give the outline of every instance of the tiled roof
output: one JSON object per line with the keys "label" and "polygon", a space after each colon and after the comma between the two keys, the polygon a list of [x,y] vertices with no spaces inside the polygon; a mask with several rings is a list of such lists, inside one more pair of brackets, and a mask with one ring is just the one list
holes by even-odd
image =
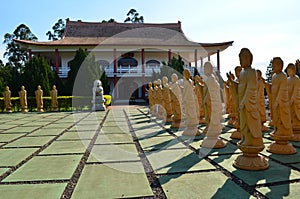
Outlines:
{"label": "tiled roof", "polygon": [[62,40],[38,42],[40,41],[14,40],[17,42],[29,46],[29,45],[40,46],[96,46],[100,45],[107,46],[177,46],[200,47],[216,47],[221,46],[226,48],[231,45],[232,45],[233,41],[220,43],[199,43],[188,40],[181,29],[181,22],[175,23],[154,24],[148,23],[97,23],[93,22],[71,21],[67,19],[65,32]]}

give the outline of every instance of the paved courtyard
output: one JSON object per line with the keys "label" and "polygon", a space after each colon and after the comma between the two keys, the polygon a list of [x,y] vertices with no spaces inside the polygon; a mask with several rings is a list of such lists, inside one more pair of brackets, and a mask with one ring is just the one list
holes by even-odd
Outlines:
{"label": "paved courtyard", "polygon": [[[0,114],[0,198],[102,198],[213,198],[299,198],[300,192],[300,143],[292,142],[299,153],[292,155],[273,155],[264,150],[261,154],[269,159],[270,168],[264,171],[247,171],[235,169],[232,165],[233,160],[242,152],[236,146],[237,141],[230,138],[230,134],[234,130],[224,120],[224,128],[221,137],[226,143],[226,148],[209,150],[200,147],[204,136],[190,137],[182,136],[182,130],[175,131],[169,129],[169,125],[164,125],[160,122],[151,119],[147,114],[147,108],[142,106],[116,106],[105,112],[88,112],[26,113]],[[264,142],[267,147],[272,141],[269,135],[271,130],[264,134]],[[199,126],[200,130],[206,126]]]}

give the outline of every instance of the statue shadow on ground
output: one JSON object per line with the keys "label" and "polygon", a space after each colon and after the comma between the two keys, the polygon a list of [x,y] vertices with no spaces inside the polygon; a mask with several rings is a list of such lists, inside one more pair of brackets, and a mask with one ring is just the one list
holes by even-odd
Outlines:
{"label": "statue shadow on ground", "polygon": [[[259,188],[268,187],[266,188],[270,190],[264,194],[267,198],[271,198],[282,199],[289,195],[290,191],[289,181],[289,177],[291,173],[291,169],[289,167],[281,165],[270,160],[269,163],[270,167],[266,170],[258,171],[249,171],[245,170],[237,169],[231,172],[231,174],[238,178],[237,183],[241,186],[250,194],[254,194],[255,190],[259,192]],[[229,194],[229,190],[232,190],[232,186],[233,180],[229,177],[225,182],[222,187],[220,187],[217,191],[212,197],[214,199],[221,198]],[[245,192],[242,192],[238,195],[234,195],[230,198],[250,198],[252,197]],[[214,159],[215,162],[219,163],[219,161],[224,161],[221,159]],[[273,154],[268,157],[272,158]],[[243,181],[244,183],[240,182]],[[274,186],[279,185],[281,186]]]}
{"label": "statue shadow on ground", "polygon": [[171,180],[179,177],[184,174],[195,165],[202,161],[207,161],[200,156],[194,153],[191,153],[186,156],[171,163],[157,169],[158,170],[166,168],[169,168],[166,173],[171,175],[165,175],[161,177],[160,178],[160,182],[162,185],[165,184]]}

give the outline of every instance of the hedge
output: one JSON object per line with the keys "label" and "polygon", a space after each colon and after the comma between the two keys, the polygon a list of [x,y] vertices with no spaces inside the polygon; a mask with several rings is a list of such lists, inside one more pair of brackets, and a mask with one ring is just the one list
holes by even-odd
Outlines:
{"label": "hedge", "polygon": [[[58,101],[58,110],[61,111],[86,110],[90,110],[91,108],[91,97],[73,96],[59,96],[57,97]],[[11,97],[12,109],[13,112],[16,112],[21,111],[20,98],[18,97]],[[35,97],[27,97],[28,112],[29,111],[35,111],[37,110]],[[43,98],[43,103],[44,111],[50,111],[51,109],[51,97],[46,96],[44,97]],[[105,101],[105,105],[107,106],[111,104],[112,97],[109,95],[104,95]],[[4,98],[0,96],[0,111],[4,113]]]}

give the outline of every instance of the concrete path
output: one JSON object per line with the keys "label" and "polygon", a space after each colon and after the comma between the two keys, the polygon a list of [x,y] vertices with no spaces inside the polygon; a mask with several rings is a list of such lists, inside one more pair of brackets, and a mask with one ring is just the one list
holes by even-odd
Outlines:
{"label": "concrete path", "polygon": [[[227,143],[225,148],[212,150],[200,147],[204,136],[190,137],[182,136],[182,131],[170,130],[168,126],[147,116],[148,108],[140,106],[116,106],[105,112],[89,112],[27,113],[0,114],[0,198],[125,198],[235,198],[299,198],[300,192],[300,143],[292,142],[299,153],[292,155],[273,155],[264,150],[261,154],[269,159],[270,168],[264,171],[250,171],[238,170],[232,166],[232,162],[241,152],[236,146],[237,140],[230,139],[230,135],[233,130],[224,120],[225,127],[220,137]],[[265,146],[269,145],[272,141],[269,135],[272,129],[263,135]],[[199,126],[202,131],[205,126]]]}

